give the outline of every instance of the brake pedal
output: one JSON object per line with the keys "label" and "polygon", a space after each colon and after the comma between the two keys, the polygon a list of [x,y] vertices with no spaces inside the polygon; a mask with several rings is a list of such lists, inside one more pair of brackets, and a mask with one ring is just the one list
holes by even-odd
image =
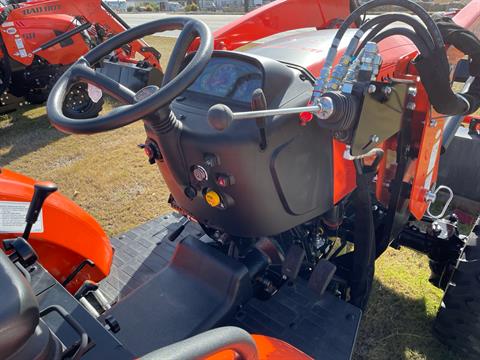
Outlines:
{"label": "brake pedal", "polygon": [[308,282],[308,287],[312,290],[319,296],[323,295],[325,292],[336,271],[336,266],[329,261],[324,259],[320,259],[313,271]]}
{"label": "brake pedal", "polygon": [[304,249],[296,245],[292,245],[289,249],[282,266],[282,274],[284,279],[288,279],[293,281],[297,278],[301,268],[304,259],[306,254]]}

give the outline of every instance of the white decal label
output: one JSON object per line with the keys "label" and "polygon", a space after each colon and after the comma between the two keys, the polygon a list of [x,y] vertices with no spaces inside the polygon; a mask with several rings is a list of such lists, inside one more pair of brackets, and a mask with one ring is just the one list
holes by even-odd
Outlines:
{"label": "white decal label", "polygon": [[433,172],[429,174],[425,180],[424,187],[424,189],[429,190],[430,190],[432,184],[433,176]]}
{"label": "white decal label", "polygon": [[436,163],[438,153],[440,146],[440,141],[437,141],[434,145],[432,149],[432,151],[428,167],[427,174],[431,172],[434,168]]}
{"label": "white decal label", "polygon": [[24,49],[24,44],[21,38],[16,38],[15,41],[16,44],[18,49],[21,50],[19,49]]}
{"label": "white decal label", "polygon": [[9,27],[14,26],[14,23],[12,22],[4,22],[2,25],[2,27]]}
{"label": "white decal label", "polygon": [[[30,203],[28,202],[18,202],[0,201],[0,233],[23,233],[26,225],[25,219]],[[43,226],[43,215],[41,210],[37,222],[33,225],[32,229],[32,233],[41,233],[44,231]]]}
{"label": "white decal label", "polygon": [[432,184],[433,176],[434,171],[433,171],[436,164],[437,157],[440,147],[441,142],[439,139],[433,146],[428,166],[427,171],[427,176],[425,180],[424,187],[424,189],[429,190],[430,190]]}
{"label": "white decal label", "polygon": [[88,84],[87,90],[90,98],[94,103],[98,103],[98,101],[102,98],[103,94],[101,89],[89,83]]}

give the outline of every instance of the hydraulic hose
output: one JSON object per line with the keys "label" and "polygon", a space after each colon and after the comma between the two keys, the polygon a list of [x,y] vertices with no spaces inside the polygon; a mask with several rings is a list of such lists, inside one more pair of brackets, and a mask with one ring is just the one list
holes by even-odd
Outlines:
{"label": "hydraulic hose", "polygon": [[338,30],[337,34],[334,41],[336,43],[335,49],[337,48],[341,39],[350,26],[364,13],[377,7],[388,5],[399,6],[411,11],[420,18],[425,25],[433,40],[434,44],[438,47],[443,47],[444,45],[442,35],[435,22],[425,10],[419,5],[409,0],[373,0],[357,8],[347,17]]}
{"label": "hydraulic hose", "polygon": [[378,43],[383,40],[389,37],[396,35],[400,35],[405,37],[412,41],[417,48],[421,52],[419,53],[430,55],[431,51],[426,43],[416,33],[409,29],[403,28],[392,28],[384,31],[375,36],[371,41]]}
{"label": "hydraulic hose", "polygon": [[354,22],[364,13],[374,8],[387,5],[393,5],[403,7],[413,12],[422,20],[430,34],[436,47],[440,47],[443,48],[444,44],[442,34],[429,14],[419,5],[409,0],[373,0],[357,8],[347,17],[338,30],[326,59],[326,65],[331,65],[335,58],[339,44],[345,33]]}
{"label": "hydraulic hose", "polygon": [[383,30],[390,24],[396,22],[402,22],[412,27],[418,37],[422,39],[431,51],[435,48],[435,44],[432,38],[424,26],[417,20],[411,16],[404,14],[384,14],[370,20],[366,23],[362,25],[360,29],[366,32],[370,29],[372,30],[365,36],[360,45],[357,49],[355,55],[357,55],[365,45],[367,42],[371,41],[377,34]]}
{"label": "hydraulic hose", "polygon": [[374,8],[386,5],[393,5],[402,7],[415,13],[423,22],[431,35],[435,47],[442,48],[443,50],[444,44],[442,36],[438,28],[433,20],[423,8],[417,4],[409,0],[373,0],[359,7],[352,12],[342,24],[338,30],[327,55],[324,65],[316,82],[311,100],[312,104],[318,96],[323,92],[327,84],[333,64],[337,54],[338,47],[345,33],[349,28],[361,15]]}
{"label": "hydraulic hose", "polygon": [[[432,19],[421,7],[408,0],[374,0],[355,10],[341,26],[328,55],[336,56],[336,44],[346,30],[355,19],[359,17],[361,13],[378,6],[388,4],[401,6],[413,11],[424,22],[431,37],[427,39],[424,29],[419,28],[420,24],[415,24],[416,20],[408,16],[400,14],[390,14],[384,15],[383,22],[380,16],[362,25],[362,29],[374,28],[363,41],[358,51],[370,40],[378,42],[392,35],[403,35],[410,39],[418,49],[420,53],[414,62],[433,107],[437,112],[448,115],[455,115],[472,113],[480,107],[480,41],[473,33],[457,25],[449,18]],[[450,68],[445,49],[445,43],[450,44],[471,57],[470,72],[475,77],[468,92],[461,94],[457,94],[452,91],[450,81]],[[390,29],[380,32],[381,26],[385,26],[394,21],[401,21],[413,27],[416,33],[406,29]]]}
{"label": "hydraulic hose", "polygon": [[428,94],[431,103],[437,112],[448,115],[459,115],[473,113],[480,107],[480,40],[471,32],[454,23],[452,19],[448,18],[438,18],[437,22],[439,30],[447,43],[453,46],[467,55],[471,57],[470,70],[470,75],[475,77],[466,93],[456,94],[451,90],[450,81],[450,68],[445,50],[441,49],[435,50],[429,57],[422,54],[417,57],[414,63]]}

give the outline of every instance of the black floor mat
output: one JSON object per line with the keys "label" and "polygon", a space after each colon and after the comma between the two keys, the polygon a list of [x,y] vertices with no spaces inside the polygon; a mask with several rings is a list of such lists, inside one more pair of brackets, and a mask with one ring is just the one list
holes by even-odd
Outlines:
{"label": "black floor mat", "polygon": [[[270,301],[251,300],[238,312],[230,324],[242,327],[249,332],[271,336],[281,339],[295,346],[316,359],[329,360],[350,360],[361,316],[361,310],[328,294],[318,298],[311,291],[303,280],[299,280],[292,286],[284,286]],[[150,279],[168,264],[178,242],[190,234],[197,237],[206,236],[198,224],[190,222],[180,236],[173,243],[167,237],[180,226],[183,218],[177,214],[172,213],[153,220],[112,239],[112,244],[115,249],[115,255],[110,276],[100,283],[100,288],[112,303],[120,299]]]}
{"label": "black floor mat", "polygon": [[266,335],[281,339],[300,349],[315,359],[330,360],[350,359],[352,354],[356,336],[362,313],[361,310],[327,293],[319,299],[306,285],[306,281],[299,280],[292,286],[283,286],[276,295],[267,301],[261,301],[257,299],[251,299],[237,315],[233,325],[241,327],[251,333]]}
{"label": "black floor mat", "polygon": [[147,281],[167,265],[179,241],[189,235],[200,237],[204,234],[200,226],[190,221],[185,229],[175,241],[168,240],[168,236],[180,226],[184,218],[176,213],[171,213],[152,220],[117,237],[111,238],[111,243],[115,252],[110,275],[100,283],[100,288],[111,304],[129,294],[133,290]]}

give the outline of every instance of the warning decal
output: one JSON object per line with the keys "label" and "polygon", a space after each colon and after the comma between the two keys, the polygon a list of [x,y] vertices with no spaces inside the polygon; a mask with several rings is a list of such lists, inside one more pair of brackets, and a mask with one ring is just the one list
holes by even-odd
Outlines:
{"label": "warning decal", "polygon": [[[0,233],[23,233],[26,225],[25,219],[30,203],[28,202],[18,202],[0,201]],[[43,215],[41,210],[37,221],[32,228],[32,232],[40,233],[44,231],[43,226]]]}

